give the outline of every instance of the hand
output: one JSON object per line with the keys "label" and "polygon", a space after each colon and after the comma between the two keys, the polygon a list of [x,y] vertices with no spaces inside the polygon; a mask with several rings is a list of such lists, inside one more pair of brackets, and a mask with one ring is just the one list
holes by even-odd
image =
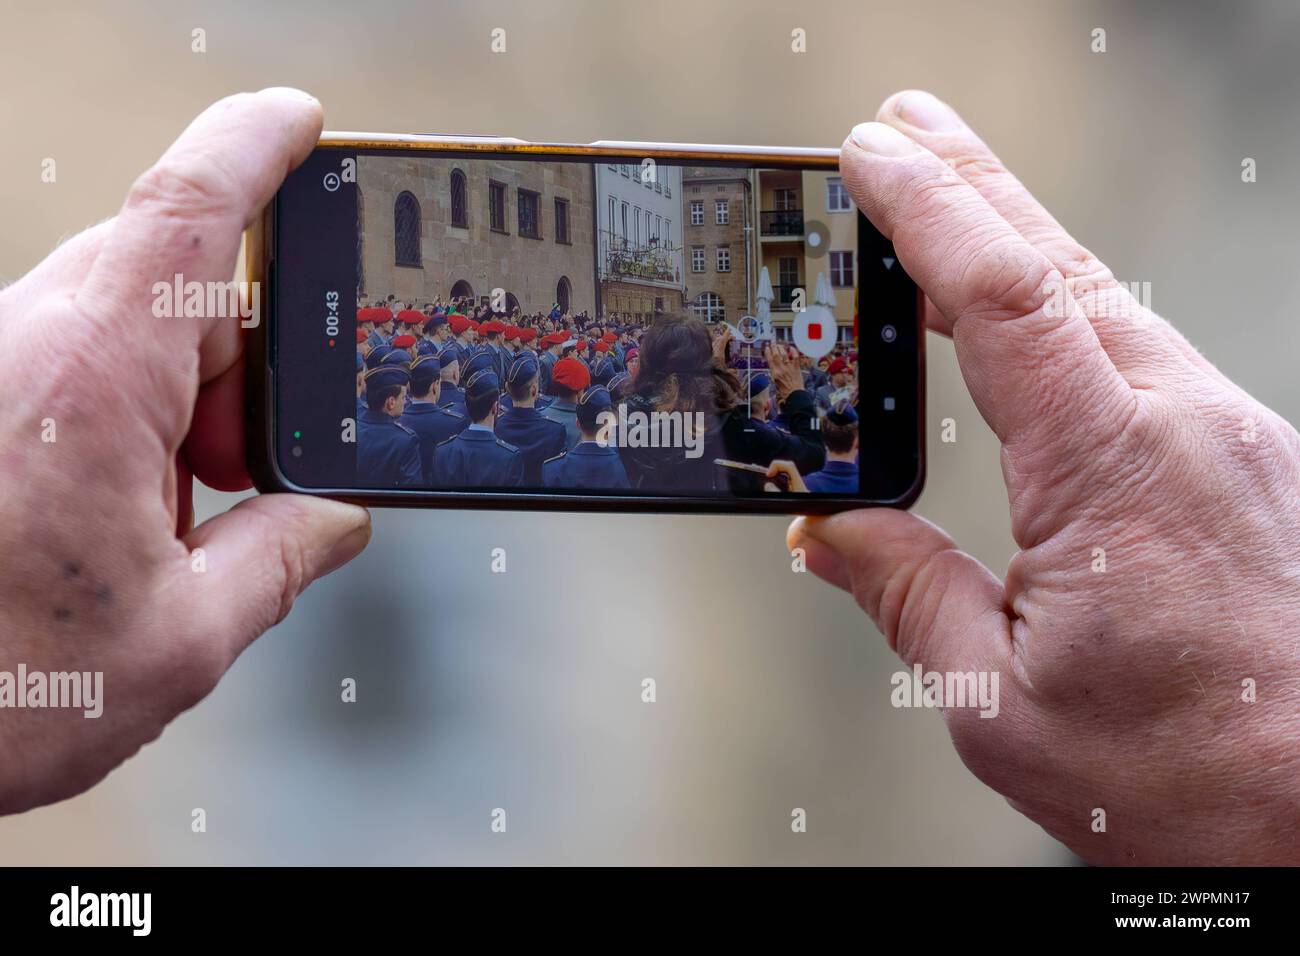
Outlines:
{"label": "hand", "polygon": [[[809,568],[854,595],[905,662],[940,672],[998,671],[1001,713],[983,720],[970,708],[943,712],[958,752],[972,772],[1082,857],[1100,864],[1300,864],[1300,439],[1290,425],[1227,380],[1162,319],[1140,306],[1095,257],[1068,235],[953,112],[926,93],[894,96],[843,144],[843,180],[863,213],[893,242],[900,262],[930,296],[930,328],[953,336],[962,374],[981,413],[1000,440],[1014,536],[1020,548],[1002,582],[932,525],[909,513],[877,508],[794,523],[788,543],[805,547]],[[1095,832],[1096,810],[1105,812],[1105,832]]]}
{"label": "hand", "polygon": [[[786,490],[791,492],[804,493],[808,492],[807,486],[794,463],[788,460],[773,460],[768,468],[767,478],[774,478],[779,474],[787,477],[789,485]],[[765,490],[778,491],[782,490],[773,483],[769,483],[765,486]]]}
{"label": "hand", "polygon": [[732,339],[732,334],[729,327],[721,324],[720,330],[714,337],[712,343],[712,353],[714,364],[721,368],[725,368],[727,364],[727,347]]}
{"label": "hand", "polygon": [[[362,508],[310,497],[277,494],[254,497],[192,530],[191,472],[218,490],[239,490],[251,485],[244,468],[242,343],[238,318],[155,318],[153,283],[230,281],[243,230],[271,198],[288,171],[306,158],[321,131],[321,105],[298,90],[271,90],[224,99],[200,115],[157,163],[134,183],[118,216],[69,240],[0,296],[0,424],[6,456],[0,479],[0,671],[102,672],[102,717],[86,719],[82,709],[0,709],[0,812],[14,812],[69,797],[94,784],[210,691],[243,648],[287,613],[295,597],[314,579],[354,557],[369,540],[369,518]],[[49,330],[64,332],[68,348],[49,347]]]}
{"label": "hand", "polygon": [[773,344],[766,347],[765,354],[773,382],[776,387],[778,405],[784,402],[791,393],[804,387],[802,372],[796,360],[789,354],[784,346],[779,344]]}

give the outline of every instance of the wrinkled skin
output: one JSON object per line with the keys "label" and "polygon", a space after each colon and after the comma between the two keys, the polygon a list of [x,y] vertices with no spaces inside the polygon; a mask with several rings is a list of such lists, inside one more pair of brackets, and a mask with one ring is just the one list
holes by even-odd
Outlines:
{"label": "wrinkled skin", "polygon": [[293,600],[310,582],[358,554],[370,537],[369,517],[364,508],[288,494],[255,497],[191,530],[191,473],[223,491],[250,487],[244,464],[240,320],[154,317],[156,281],[228,281],[233,273],[242,231],[272,196],[287,173],[307,156],[321,131],[321,104],[297,90],[270,90],[225,99],[200,115],[156,165],[136,180],[118,216],[71,238],[0,297],[0,562],[0,671],[103,671],[103,714],[86,720],[81,709],[0,709],[0,813],[19,811],[80,793],[161,733],[166,723],[206,695],[244,647],[287,613]]}
{"label": "wrinkled skin", "polygon": [[[894,242],[899,260],[928,295],[928,326],[952,337],[963,376],[984,419],[998,436],[1017,552],[1002,582],[938,529],[908,512],[874,509],[794,522],[787,543],[805,548],[809,569],[853,594],[906,664],[936,671],[998,671],[1001,714],[985,720],[972,708],[943,711],[955,748],[973,773],[1086,860],[1103,864],[1300,864],[1300,439],[1293,428],[1221,375],[1166,322],[1143,307],[1039,205],[951,109],[926,93],[907,92],[888,99],[875,122],[857,126],[842,148],[842,177],[859,208]],[[1093,832],[1094,807],[1105,810],[1106,832]],[[1247,678],[1254,680],[1256,702],[1243,701]]]}

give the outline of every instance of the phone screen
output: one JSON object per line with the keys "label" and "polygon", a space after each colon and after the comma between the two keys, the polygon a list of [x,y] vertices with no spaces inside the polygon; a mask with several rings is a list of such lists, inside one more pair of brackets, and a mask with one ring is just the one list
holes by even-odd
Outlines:
{"label": "phone screen", "polygon": [[320,148],[286,181],[274,204],[272,295],[269,326],[275,462],[284,477],[300,489],[385,494],[479,495],[740,502],[807,500],[898,501],[919,485],[921,385],[918,294],[886,241],[855,208],[835,168],[668,161],[630,155],[592,161],[557,156]]}

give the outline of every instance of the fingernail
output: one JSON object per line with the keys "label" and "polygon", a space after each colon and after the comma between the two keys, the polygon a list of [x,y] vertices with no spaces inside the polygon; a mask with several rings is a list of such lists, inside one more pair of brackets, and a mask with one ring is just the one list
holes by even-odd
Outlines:
{"label": "fingernail", "polygon": [[959,129],[964,125],[956,112],[936,97],[926,91],[910,91],[903,93],[895,105],[895,114],[905,122],[920,129],[932,132],[947,132]]}
{"label": "fingernail", "polygon": [[259,91],[259,94],[268,94],[315,104],[319,105],[319,101],[312,95],[300,89],[289,87],[269,87]]}
{"label": "fingernail", "polygon": [[358,556],[368,543],[371,537],[371,523],[367,520],[363,525],[346,534],[331,546],[322,563],[322,569],[317,577],[323,576],[342,566]]}
{"label": "fingernail", "polygon": [[886,157],[896,157],[909,155],[918,151],[920,147],[906,136],[894,128],[878,122],[865,122],[854,127],[850,136],[858,147],[867,152]]}

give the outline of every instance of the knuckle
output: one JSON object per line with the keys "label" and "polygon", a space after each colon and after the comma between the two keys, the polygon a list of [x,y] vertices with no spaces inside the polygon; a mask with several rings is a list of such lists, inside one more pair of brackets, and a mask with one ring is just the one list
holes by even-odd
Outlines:
{"label": "knuckle", "polygon": [[184,154],[163,158],[139,177],[132,186],[124,205],[125,210],[185,218],[227,211],[233,183],[230,175],[212,157]]}

